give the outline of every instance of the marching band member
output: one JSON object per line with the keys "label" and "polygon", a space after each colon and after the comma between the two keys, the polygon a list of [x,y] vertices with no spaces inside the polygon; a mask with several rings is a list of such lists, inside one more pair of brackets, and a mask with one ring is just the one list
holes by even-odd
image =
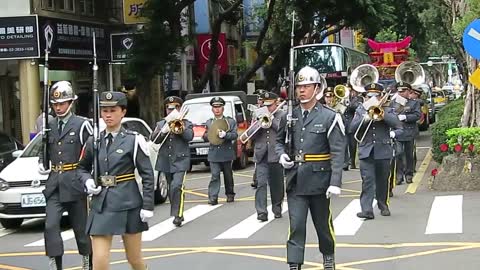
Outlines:
{"label": "marching band member", "polygon": [[[179,228],[184,220],[183,214],[184,208],[184,182],[186,174],[190,167],[190,153],[189,142],[194,138],[193,127],[191,122],[185,119],[180,119],[180,109],[183,103],[182,99],[176,96],[166,97],[164,102],[166,110],[167,117],[157,123],[155,131],[151,134],[151,140],[156,144],[160,144],[160,148],[158,152],[158,156],[155,168],[158,171],[164,173],[169,187],[169,198],[171,206],[170,215],[174,217],[173,224]],[[180,120],[183,124],[182,130],[175,132],[170,129],[169,121]],[[172,112],[179,115],[173,119],[167,119]]]}
{"label": "marching band member", "polygon": [[[382,216],[390,216],[388,191],[389,187],[390,162],[393,156],[392,139],[397,137],[402,134],[401,123],[390,108],[384,108],[380,102],[384,88],[379,83],[372,83],[365,87],[366,93],[366,100],[363,105],[358,106],[355,115],[349,128],[350,132],[355,133],[358,128],[362,131],[361,134],[366,134],[363,140],[359,144],[359,148],[360,170],[362,178],[362,191],[360,196],[361,210],[363,210],[356,215],[360,218],[369,219],[374,219],[372,204],[375,197]],[[377,106],[382,106],[383,112],[383,119],[374,120],[370,118],[369,114],[370,104]],[[370,128],[366,130],[367,126],[371,122]]]}
{"label": "marching band member", "polygon": [[75,236],[79,253],[83,256],[82,261],[82,270],[91,269],[91,240],[85,232],[85,226],[87,218],[87,197],[82,186],[76,180],[78,162],[82,148],[92,132],[92,128],[87,119],[75,115],[71,110],[73,103],[77,98],[69,81],[59,81],[52,86],[50,102],[56,116],[50,123],[51,130],[48,145],[51,163],[51,171],[43,168],[43,153],[39,157],[39,173],[49,175],[43,193],[46,199],[46,217],[44,234],[46,254],[50,259],[49,264],[49,270],[61,270],[64,251],[60,225],[63,213],[67,211]]}
{"label": "marching band member", "polygon": [[[118,235],[122,236],[128,262],[134,270],[147,270],[141,254],[141,240],[142,232],[148,230],[147,221],[153,216],[154,204],[154,176],[149,157],[148,147],[144,137],[138,133],[124,129],[121,124],[121,120],[126,115],[127,99],[124,93],[118,92],[103,92],[100,97],[101,116],[106,124],[106,130],[100,133],[100,141],[98,147],[98,157],[99,161],[98,172],[100,179],[92,179],[93,155],[93,137],[89,139],[84,148],[84,154],[79,163],[80,178],[89,194],[93,195],[86,230],[92,239],[93,255],[93,266],[95,270],[104,270],[109,269],[110,252],[113,235]],[[134,172],[136,168],[142,180],[141,184],[136,181]]]}
{"label": "marching band member", "polygon": [[235,149],[237,137],[237,125],[235,120],[228,116],[223,116],[225,101],[220,97],[215,97],[211,99],[210,103],[214,117],[206,122],[206,130],[203,136],[204,141],[209,141],[208,136],[207,136],[212,124],[217,120],[225,120],[228,124],[228,130],[211,131],[214,132],[218,132],[216,136],[224,141],[221,144],[217,145],[210,144],[208,155],[208,159],[210,166],[212,177],[208,188],[209,204],[214,205],[218,204],[218,196],[220,189],[220,172],[223,171],[225,188],[225,193],[227,197],[227,202],[233,202],[235,194],[234,191],[234,184],[232,167],[232,163],[235,158]]}
{"label": "marching band member", "polygon": [[[258,95],[257,100],[257,107],[259,108],[264,105],[263,104],[262,96],[264,92],[266,91],[262,89],[258,89],[254,94]],[[256,164],[255,166],[255,170],[252,179],[251,188],[252,186],[255,190],[256,189],[258,185],[256,169]],[[251,149],[253,143],[254,142],[251,141],[247,142],[247,149]],[[256,117],[253,111],[252,113],[252,124],[254,120],[255,122]]]}
{"label": "marching band member", "polygon": [[[324,269],[329,270],[335,269],[335,238],[333,228],[332,214],[330,210],[330,197],[341,193],[342,168],[345,148],[345,138],[339,126],[333,124],[336,118],[336,112],[316,101],[322,97],[322,79],[316,69],[306,66],[299,71],[295,80],[295,93],[301,104],[294,109],[292,117],[296,120],[293,127],[293,150],[296,160],[291,160],[287,153],[285,141],[287,121],[286,116],[282,117],[279,131],[277,135],[276,149],[280,164],[285,168],[287,200],[289,207],[289,219],[290,223],[289,236],[287,243],[287,262],[292,270],[299,270],[304,261],[307,216],[309,209],[319,240],[319,248],[323,256]],[[327,134],[332,125],[333,128],[329,137]]]}
{"label": "marching band member", "polygon": [[[267,183],[270,187],[270,193],[272,204],[272,210],[275,218],[282,218],[282,205],[284,197],[284,183],[283,170],[281,166],[278,162],[279,158],[275,150],[275,144],[281,118],[285,115],[284,111],[279,110],[277,100],[279,96],[271,92],[266,92],[260,95],[264,106],[268,108],[270,120],[270,127],[263,128],[259,128],[255,134],[248,134],[253,141],[255,146],[254,151],[254,161],[256,164],[256,178],[258,185],[255,195],[255,206],[257,213],[257,219],[263,222],[268,220],[267,203]],[[258,125],[262,125],[262,120],[257,120],[252,125],[254,128],[250,130],[254,131]]]}
{"label": "marching band member", "polygon": [[[413,175],[415,166],[414,163],[414,140],[419,131],[417,123],[421,116],[421,108],[419,101],[410,99],[410,93],[413,92],[411,85],[400,81],[396,86],[397,90],[397,97],[392,104],[392,106],[398,114],[398,119],[403,122],[403,133],[395,139],[401,144],[403,150],[397,159],[396,184],[401,185],[404,180],[409,184],[412,183]],[[402,102],[397,101],[402,99]]]}
{"label": "marching band member", "polygon": [[348,144],[347,145],[347,150],[345,154],[344,170],[348,170],[349,168],[353,169],[357,168],[356,164],[357,148],[357,142],[354,137],[354,134],[350,131],[349,127],[354,117],[357,107],[362,104],[363,100],[362,94],[363,92],[359,92],[350,85],[349,89],[350,89],[349,103],[345,111],[344,115],[346,130],[346,136]]}

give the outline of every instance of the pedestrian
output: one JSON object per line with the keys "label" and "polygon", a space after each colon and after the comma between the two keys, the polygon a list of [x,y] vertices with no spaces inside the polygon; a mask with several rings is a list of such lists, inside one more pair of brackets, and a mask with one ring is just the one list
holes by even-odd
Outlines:
{"label": "pedestrian", "polygon": [[[359,127],[358,137],[362,137],[365,133],[364,139],[359,142],[359,151],[360,169],[362,180],[362,191],[360,195],[361,211],[356,215],[360,218],[369,219],[374,219],[372,203],[375,197],[382,216],[390,216],[389,201],[389,182],[390,166],[393,155],[393,139],[401,135],[402,131],[401,123],[391,108],[380,102],[386,99],[383,86],[377,83],[367,84],[365,88],[367,95],[365,102],[357,108],[355,115],[350,126],[350,132],[355,133]],[[383,111],[383,115],[371,115],[371,108],[370,103]],[[376,119],[371,117],[379,117]]]}
{"label": "pedestrian", "polygon": [[[218,196],[220,189],[220,172],[223,171],[226,199],[227,202],[233,202],[235,197],[234,188],[234,184],[232,166],[232,161],[236,158],[235,151],[237,136],[237,125],[235,120],[228,116],[224,116],[224,109],[225,101],[220,97],[213,97],[210,102],[214,116],[214,117],[206,121],[206,130],[203,136],[204,141],[210,141],[208,156],[208,160],[212,174],[208,189],[208,202],[210,205],[214,205],[218,204]],[[217,121],[225,121],[226,125],[225,130],[220,129],[216,130],[212,130],[212,125]],[[214,135],[215,143],[209,140],[209,132]]]}
{"label": "pedestrian", "polygon": [[[324,269],[329,270],[335,269],[335,239],[333,227],[332,214],[330,208],[330,199],[332,195],[339,195],[341,192],[342,170],[346,140],[339,125],[334,124],[336,117],[336,112],[317,101],[323,95],[322,80],[318,71],[311,67],[306,66],[299,71],[295,79],[295,92],[300,104],[294,108],[292,118],[297,120],[293,122],[293,157],[289,157],[285,141],[287,130],[287,116],[282,117],[276,143],[276,148],[280,164],[285,168],[286,180],[286,187],[290,225],[287,246],[287,262],[292,270],[299,270],[304,261],[307,216],[309,209],[319,241],[319,248],[323,256]],[[331,134],[327,135],[331,128]]]}
{"label": "pedestrian", "polygon": [[[170,211],[170,215],[174,217],[173,224],[179,228],[184,220],[183,214],[184,208],[184,183],[186,174],[190,167],[190,152],[189,143],[194,136],[192,123],[182,117],[180,111],[183,101],[180,97],[171,96],[166,98],[164,102],[166,110],[167,117],[156,124],[156,128],[151,136],[151,140],[156,144],[160,144],[157,161],[155,168],[158,172],[164,173],[169,187]],[[179,125],[178,127],[170,127],[171,123]]]}
{"label": "pedestrian", "polygon": [[[257,213],[257,219],[263,222],[268,221],[267,200],[267,184],[270,188],[270,194],[272,205],[272,211],[275,218],[282,218],[282,205],[284,197],[284,179],[283,170],[279,162],[279,157],[275,150],[275,146],[277,133],[280,128],[280,120],[286,113],[279,108],[277,103],[278,95],[271,92],[266,92],[259,95],[263,102],[263,106],[268,108],[269,115],[266,115],[255,121],[249,131],[253,132],[257,130],[255,133],[248,133],[255,146],[254,151],[254,161],[256,165],[256,179],[258,184],[255,196],[255,206]],[[264,118],[269,119],[270,123],[266,123],[261,120]]]}
{"label": "pedestrian", "polygon": [[[98,171],[99,179],[93,179],[91,174],[93,167],[93,138],[89,139],[84,149],[84,154],[80,161],[79,167],[80,179],[88,193],[92,195],[87,225],[87,233],[91,236],[93,251],[93,266],[95,270],[104,270],[109,269],[110,253],[113,235],[118,235],[122,236],[128,262],[134,270],[143,270],[147,269],[141,254],[142,232],[148,230],[147,221],[154,215],[154,176],[149,157],[148,147],[144,137],[136,132],[127,130],[122,127],[121,122],[126,113],[127,101],[125,94],[118,92],[103,92],[100,97],[100,104],[101,116],[106,124],[106,129],[100,133],[98,148],[98,157],[99,161]],[[137,184],[134,170],[137,170],[141,178],[141,182]]]}
{"label": "pedestrian", "polygon": [[51,86],[50,103],[57,117],[50,121],[50,130],[48,134],[48,149],[51,166],[49,171],[43,165],[43,152],[39,157],[39,173],[49,175],[43,193],[46,199],[46,217],[44,234],[46,254],[49,258],[49,270],[62,270],[62,257],[64,253],[63,241],[61,235],[61,219],[64,212],[68,212],[68,216],[74,232],[78,250],[82,257],[82,270],[91,269],[91,257],[92,252],[90,239],[85,232],[85,226],[87,218],[87,197],[82,186],[76,182],[78,162],[82,148],[93,131],[88,119],[75,115],[71,110],[77,97],[68,81],[60,81]]}

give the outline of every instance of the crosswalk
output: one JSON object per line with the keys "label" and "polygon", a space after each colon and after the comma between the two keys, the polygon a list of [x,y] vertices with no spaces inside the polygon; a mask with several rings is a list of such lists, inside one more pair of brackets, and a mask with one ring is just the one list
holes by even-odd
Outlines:
{"label": "crosswalk", "polygon": [[[446,196],[434,196],[429,204],[430,208],[424,209],[421,218],[424,225],[424,231],[418,232],[425,235],[446,234],[459,234],[463,233],[463,225],[465,216],[463,215],[464,205],[464,199],[463,195],[450,195]],[[182,227],[176,227],[172,224],[173,218],[167,218],[155,224],[150,224],[150,229],[142,234],[142,241],[147,242],[152,242],[176,231],[189,230],[198,230],[198,225],[185,226],[190,223],[196,223],[207,222],[204,218],[211,214],[221,214],[217,211],[226,211],[228,216],[236,217],[241,216],[236,211],[236,207],[226,207],[227,204],[220,204],[213,206],[205,204],[199,204],[187,209],[184,213],[184,221]],[[268,206],[269,218],[268,222],[261,222],[257,220],[257,216],[253,208],[247,216],[242,210],[243,219],[229,219],[222,221],[225,225],[223,231],[212,232],[210,240],[224,240],[249,239],[255,236],[259,232],[269,226],[280,221],[282,226],[288,226],[288,204],[284,201],[283,208],[284,219],[274,219],[271,210],[271,205]],[[360,204],[359,199],[353,199],[340,210],[336,208],[334,222],[335,232],[337,236],[354,237],[359,234],[361,228],[366,227],[375,229],[375,221],[365,221],[356,217],[356,213],[360,211]],[[22,245],[27,248],[40,247],[44,246],[44,238],[39,238],[34,241]],[[72,229],[63,231],[62,235],[63,241],[74,241],[74,235]],[[15,234],[15,230],[0,229],[0,238]],[[209,230],[211,227],[202,223],[202,231]],[[210,226],[217,230],[220,226]],[[376,207],[376,200],[372,205]],[[390,219],[384,219],[385,222]]]}

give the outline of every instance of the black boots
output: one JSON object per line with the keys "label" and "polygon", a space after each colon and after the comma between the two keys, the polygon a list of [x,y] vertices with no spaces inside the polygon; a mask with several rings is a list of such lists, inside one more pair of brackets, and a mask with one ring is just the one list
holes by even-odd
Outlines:
{"label": "black boots", "polygon": [[49,270],[61,270],[63,269],[62,264],[62,256],[57,256],[55,257],[49,257]]}
{"label": "black boots", "polygon": [[289,266],[289,270],[301,270],[301,264],[290,263]]}
{"label": "black boots", "polygon": [[332,255],[323,255],[324,263],[323,261],[324,266],[324,270],[335,270],[335,263],[334,254],[330,254]]}
{"label": "black boots", "polygon": [[82,256],[82,268],[80,269],[85,270],[89,270],[93,269],[92,264],[92,256],[90,255],[86,255]]}
{"label": "black boots", "polygon": [[182,223],[184,220],[183,215],[182,217],[176,216],[173,221],[173,223],[176,227],[180,227],[182,224]]}

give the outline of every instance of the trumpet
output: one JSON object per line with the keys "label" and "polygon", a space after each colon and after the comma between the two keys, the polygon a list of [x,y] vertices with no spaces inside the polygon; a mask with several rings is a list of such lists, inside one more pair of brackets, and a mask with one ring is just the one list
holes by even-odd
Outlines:
{"label": "trumpet", "polygon": [[[183,133],[185,129],[185,125],[183,121],[183,120],[185,116],[188,112],[189,111],[188,107],[182,107],[180,115],[177,119],[173,119],[169,121],[169,117],[168,116],[165,118],[166,122],[163,126],[168,125],[169,129],[169,131],[165,136],[165,137],[159,145],[159,149],[161,148],[164,143],[171,133],[179,135]],[[162,133],[160,128],[160,130],[157,135],[153,141],[154,143]]]}
{"label": "trumpet", "polygon": [[283,103],[278,104],[276,109],[273,112],[265,114],[257,118],[257,120],[252,122],[251,126],[240,135],[240,140],[244,145],[249,140],[261,129],[267,129],[271,127],[273,122],[274,114],[287,102],[285,101],[281,102]]}

